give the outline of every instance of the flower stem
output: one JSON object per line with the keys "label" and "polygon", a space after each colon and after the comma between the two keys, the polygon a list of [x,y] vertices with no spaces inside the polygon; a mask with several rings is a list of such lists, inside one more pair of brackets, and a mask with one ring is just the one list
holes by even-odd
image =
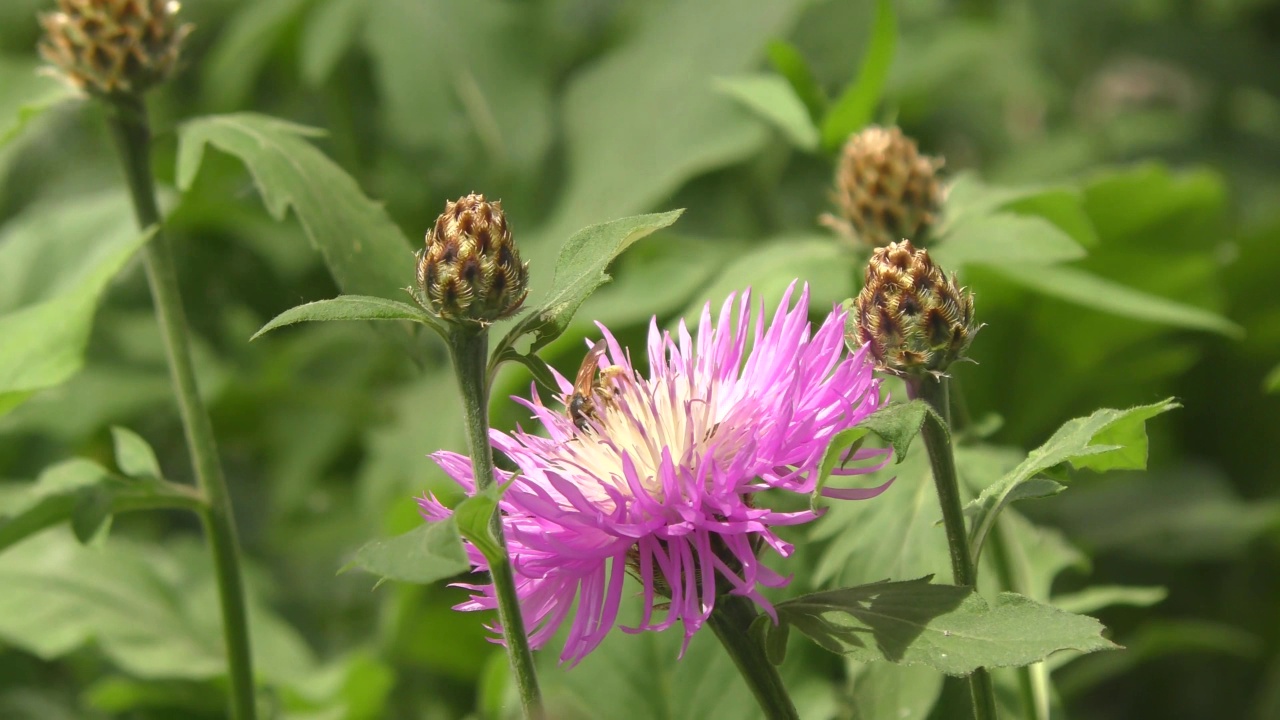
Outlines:
{"label": "flower stem", "polygon": [[[937,494],[939,498],[949,548],[954,584],[976,589],[976,571],[974,561],[971,557],[959,490],[954,454],[946,418],[950,417],[948,397],[947,378],[915,377],[907,381],[910,396],[925,400],[935,412],[927,415],[921,431],[930,459]],[[996,720],[997,716],[991,677],[986,668],[977,668],[969,677],[975,720]]]}
{"label": "flower stem", "polygon": [[[448,343],[463,402],[468,441],[477,492],[481,492],[494,485],[494,464],[490,442],[488,413],[489,389],[487,379],[488,357],[488,329],[478,325],[455,323],[450,325]],[[541,720],[545,717],[532,656],[520,607],[503,530],[501,510],[495,509],[489,523],[490,532],[501,550],[501,562],[490,562],[490,571],[498,605],[498,613],[505,644],[525,717],[529,720]]]}
{"label": "flower stem", "polygon": [[[159,230],[144,248],[145,268],[168,361],[170,373],[199,491],[206,502],[201,517],[212,554],[221,608],[230,683],[231,717],[237,720],[254,720],[256,713],[249,635],[236,529],[209,415],[199,394],[189,346],[188,329],[168,240]],[[159,225],[160,220],[150,163],[150,133],[145,106],[140,97],[117,97],[107,103],[108,123],[121,159],[139,225],[144,229]]]}
{"label": "flower stem", "polygon": [[734,595],[722,595],[717,600],[708,622],[732,659],[759,703],[768,720],[798,720],[799,716],[776,667],[768,658],[763,647],[756,636],[748,631],[758,614],[752,602],[746,598]]}

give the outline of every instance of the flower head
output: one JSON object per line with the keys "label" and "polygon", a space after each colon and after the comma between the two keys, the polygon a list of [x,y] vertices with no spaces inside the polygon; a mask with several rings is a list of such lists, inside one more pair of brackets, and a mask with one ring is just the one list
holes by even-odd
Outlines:
{"label": "flower head", "polygon": [[915,249],[909,239],[875,250],[866,268],[864,287],[856,298],[851,337],[855,345],[868,348],[880,368],[899,375],[918,375],[944,372],[949,365],[963,357],[979,327],[974,324],[974,302],[972,293],[960,286],[954,274],[948,277],[942,268],[932,261],[926,249]]}
{"label": "flower head", "polygon": [[[566,620],[576,598],[578,606],[560,660],[575,663],[596,647],[617,622],[625,575],[632,574],[643,586],[644,613],[639,626],[625,631],[660,630],[681,622],[687,642],[709,616],[720,593],[748,596],[772,614],[760,588],[785,584],[787,579],[766,568],[756,556],[765,546],[786,557],[793,549],[775,533],[776,526],[801,524],[817,517],[815,511],[779,512],[758,505],[755,495],[770,488],[811,494],[818,484],[817,467],[833,435],[856,424],[881,405],[879,386],[865,351],[847,354],[842,343],[845,313],[837,307],[815,331],[809,324],[807,287],[792,308],[790,289],[767,326],[761,308],[753,314],[748,293],[727,299],[715,321],[708,304],[694,336],[682,323],[673,336],[650,322],[647,375],[639,372],[630,357],[602,325],[605,348],[589,357],[603,366],[597,376],[589,366],[577,385],[556,374],[565,408],[581,397],[590,403],[589,413],[545,406],[535,390],[529,400],[517,398],[543,427],[546,435],[491,430],[491,443],[519,468],[517,473],[498,472],[498,482],[512,481],[501,500],[504,528],[522,608],[533,647],[543,646]],[[475,492],[470,461],[454,452],[437,452],[431,457],[467,491]],[[496,607],[492,585],[467,585],[475,594],[457,609],[476,610]],[[867,489],[822,489],[826,496],[850,499],[873,498],[888,485]],[[418,501],[427,519],[446,518],[449,511],[431,496]],[[859,450],[851,460],[884,459],[885,451]],[[482,554],[469,546],[470,559],[478,571],[488,569]],[[864,467],[838,471],[851,475],[876,469]]]}
{"label": "flower head", "polygon": [[822,216],[823,223],[835,228],[843,235],[866,247],[882,247],[905,237],[923,245],[927,244],[929,232],[937,220],[943,192],[936,174],[943,164],[943,159],[920,154],[915,141],[895,127],[886,128],[871,126],[849,137],[843,149],[836,173],[834,199],[838,205],[840,217]]}
{"label": "flower head", "polygon": [[139,95],[167,78],[175,69],[183,41],[192,29],[191,25],[176,22],[179,3],[173,0],[58,0],[58,11],[40,15],[40,22],[46,32],[39,45],[40,54],[64,77],[77,88],[98,96]]}
{"label": "flower head", "polygon": [[418,256],[417,283],[422,303],[447,321],[490,323],[518,312],[528,292],[528,263],[522,263],[500,201],[487,202],[483,195],[472,194],[448,203],[426,236],[426,246]]}

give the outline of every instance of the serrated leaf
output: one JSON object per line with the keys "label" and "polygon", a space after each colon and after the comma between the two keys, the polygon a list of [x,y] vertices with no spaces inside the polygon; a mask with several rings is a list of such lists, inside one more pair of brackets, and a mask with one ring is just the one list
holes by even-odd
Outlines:
{"label": "serrated leaf", "polygon": [[207,144],[239,158],[249,170],[269,212],[280,221],[292,207],[312,245],[319,250],[340,288],[346,293],[388,297],[397,296],[412,278],[413,258],[409,242],[380,205],[367,198],[353,179],[331,160],[304,139],[318,134],[314,129],[251,113],[199,117],[180,126],[176,182],[183,190],[191,188]]}
{"label": "serrated leaf", "polygon": [[114,475],[95,463],[81,459],[73,459],[49,467],[34,481],[6,499],[0,506],[0,552],[37,532],[72,519],[78,537],[85,540],[91,538],[108,515],[136,510],[170,508],[197,511],[204,506],[200,496],[188,488],[153,479],[131,480]]}
{"label": "serrated leaf", "polygon": [[1166,325],[1213,332],[1232,338],[1242,337],[1243,331],[1239,325],[1213,312],[1140,291],[1073,267],[1024,267],[1012,265],[991,266],[999,275],[1028,289],[1086,307],[1124,317]]}
{"label": "serrated leaf", "polygon": [[775,127],[798,148],[809,152],[817,149],[820,139],[818,128],[814,124],[804,104],[784,78],[769,73],[745,76],[736,76],[716,79],[715,87],[740,103],[747,109]]}
{"label": "serrated leaf", "polygon": [[1075,467],[1103,471],[1117,469],[1143,469],[1146,464],[1147,441],[1145,431],[1145,420],[1178,407],[1178,403],[1167,400],[1162,402],[1123,410],[1101,409],[1087,417],[1069,420],[1045,443],[1031,452],[1023,462],[999,480],[986,488],[971,504],[973,519],[970,535],[972,558],[978,558],[987,535],[1000,511],[1013,499],[1021,486],[1048,469],[1068,462]]}
{"label": "serrated leaf", "polygon": [[117,467],[127,476],[135,478],[149,478],[158,480],[163,478],[159,464],[153,449],[144,439],[129,429],[119,426],[113,426],[111,430]]}
{"label": "serrated leaf", "polygon": [[684,211],[677,211],[629,217],[590,226],[575,233],[562,247],[550,291],[535,309],[513,327],[498,345],[499,353],[515,345],[524,335],[533,335],[533,341],[528,353],[535,352],[556,338],[565,330],[578,308],[594,290],[611,278],[605,271],[611,261],[628,247],[642,238],[675,222]]}
{"label": "serrated leaf", "polygon": [[807,110],[810,123],[815,125],[822,119],[826,112],[828,100],[807,61],[795,46],[785,41],[776,40],[769,43],[767,51],[770,62],[774,68],[786,81]]}
{"label": "serrated leaf", "polygon": [[332,299],[317,301],[294,307],[276,316],[256,332],[249,340],[254,340],[272,330],[295,323],[346,320],[409,320],[423,324],[443,333],[441,323],[422,309],[410,304],[378,297],[345,295]]}
{"label": "serrated leaf", "polygon": [[940,265],[952,271],[969,264],[1032,266],[1050,265],[1085,257],[1085,250],[1071,236],[1043,218],[1005,213],[996,213],[962,220],[930,249],[930,253]]}
{"label": "serrated leaf", "polygon": [[925,664],[950,675],[965,675],[980,667],[1017,667],[1037,662],[1062,649],[1089,652],[1117,647],[1102,636],[1103,626],[1092,618],[1071,614],[1013,593],[1001,593],[992,604],[968,588],[930,584],[927,577],[917,580],[879,583],[814,593],[777,604],[779,622],[789,624],[824,647],[866,662],[881,660],[904,664]]}
{"label": "serrated leaf", "polygon": [[351,563],[343,569],[356,567],[385,579],[418,584],[427,584],[465,572],[471,568],[454,519],[426,523],[402,535],[370,542],[359,549]]}
{"label": "serrated leaf", "polygon": [[871,30],[870,42],[860,64],[856,80],[850,84],[832,106],[822,122],[822,137],[824,146],[829,150],[837,149],[850,134],[858,131],[870,121],[883,93],[896,47],[897,37],[897,23],[891,0],[877,0],[875,20]]}

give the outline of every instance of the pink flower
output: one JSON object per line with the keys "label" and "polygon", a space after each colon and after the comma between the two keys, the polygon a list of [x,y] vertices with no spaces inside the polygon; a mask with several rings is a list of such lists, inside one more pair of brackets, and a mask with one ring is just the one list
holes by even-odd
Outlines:
{"label": "pink flower", "polygon": [[[631,573],[643,585],[644,611],[640,626],[624,631],[660,630],[682,622],[686,643],[711,614],[718,592],[745,595],[773,614],[760,588],[783,586],[788,580],[763,565],[756,555],[765,545],[786,558],[794,549],[775,534],[773,527],[811,522],[816,511],[778,512],[755,505],[755,494],[773,488],[806,495],[816,488],[818,466],[831,438],[881,407],[881,394],[865,349],[851,355],[844,348],[845,311],[836,307],[815,332],[809,327],[807,286],[793,308],[789,289],[767,328],[760,308],[751,324],[749,292],[727,298],[714,325],[709,304],[704,310],[694,338],[682,323],[674,337],[651,322],[648,341],[649,376],[634,371],[629,355],[603,326],[608,365],[590,396],[592,411],[576,423],[562,408],[544,406],[535,389],[530,400],[515,398],[542,424],[547,436],[491,431],[492,444],[520,469],[501,501],[504,527],[522,609],[533,647],[543,646],[566,620],[576,597],[578,606],[560,660],[574,664],[595,648],[616,623],[626,574]],[[469,493],[475,490],[468,457],[441,450],[431,457]],[[457,610],[496,608],[492,585],[463,585],[476,593]],[[869,473],[887,461],[887,450],[860,450],[852,460],[881,459],[875,466],[836,470],[841,474]],[[866,489],[822,489],[825,496],[848,499],[874,498],[888,486]],[[439,521],[450,514],[433,496],[418,500],[426,519]],[[561,403],[567,406],[575,388],[557,372]],[[488,570],[482,554],[467,546],[476,571]],[[512,473],[498,471],[498,482],[509,482]]]}

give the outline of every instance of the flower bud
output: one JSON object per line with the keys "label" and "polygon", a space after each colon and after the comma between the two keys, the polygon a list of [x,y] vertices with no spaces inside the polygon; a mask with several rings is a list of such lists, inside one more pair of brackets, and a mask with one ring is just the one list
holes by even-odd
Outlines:
{"label": "flower bud", "polygon": [[897,129],[872,126],[850,137],[844,146],[835,177],[836,188],[833,198],[839,207],[840,218],[824,215],[821,221],[861,244],[870,247],[883,247],[902,238],[908,238],[923,246],[928,240],[928,234],[937,219],[942,197],[942,190],[936,174],[943,164],[943,159],[920,155],[915,142]]}
{"label": "flower bud", "polygon": [[172,0],[58,0],[58,11],[41,15],[39,19],[46,33],[39,44],[40,55],[78,89],[97,96],[141,95],[170,76],[176,66],[182,42],[192,29],[191,24],[179,24],[175,18],[180,4]]}
{"label": "flower bud", "polygon": [[426,249],[418,255],[417,284],[424,305],[445,320],[489,323],[516,313],[528,294],[528,264],[522,264],[500,201],[487,202],[483,195],[472,194],[449,203],[426,236]]}
{"label": "flower bud", "polygon": [[902,375],[917,375],[944,372],[950,364],[962,358],[978,328],[973,323],[973,293],[959,286],[954,275],[948,278],[940,267],[934,264],[925,249],[916,250],[907,239],[875,250],[866,268],[864,285],[856,300],[852,317],[853,339],[859,345],[867,344],[880,369]]}

